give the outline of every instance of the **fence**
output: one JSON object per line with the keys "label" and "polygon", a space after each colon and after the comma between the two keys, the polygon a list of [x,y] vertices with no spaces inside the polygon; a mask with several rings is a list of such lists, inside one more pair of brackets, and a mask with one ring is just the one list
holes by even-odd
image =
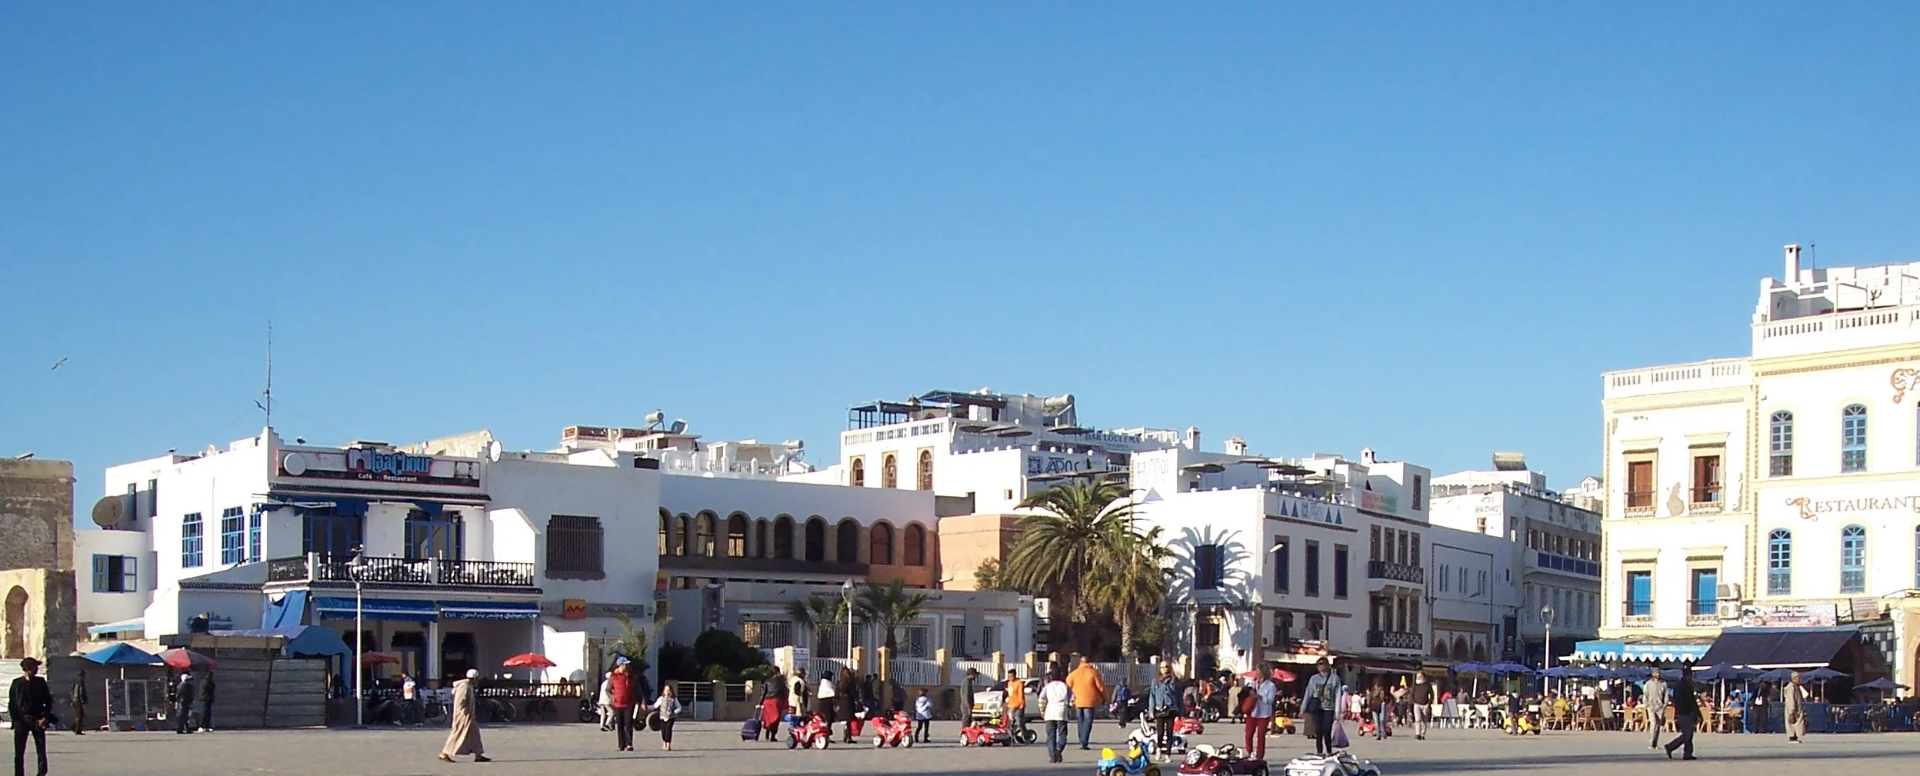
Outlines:
{"label": "fence", "polygon": [[1002,677],[995,677],[995,663],[990,660],[954,660],[951,664],[948,684],[957,685],[964,685],[966,681],[966,674],[968,669],[974,669],[978,674],[979,678],[978,683],[982,685],[990,684]]}
{"label": "fence", "polygon": [[897,658],[892,661],[891,677],[901,685],[940,685],[940,665],[937,661],[915,658]]}
{"label": "fence", "polygon": [[677,699],[693,721],[710,721],[714,719],[715,692],[713,682],[675,682]]}
{"label": "fence", "polygon": [[852,661],[846,658],[824,657],[814,657],[809,661],[808,675],[816,684],[821,677],[837,677],[841,669],[854,667]]}

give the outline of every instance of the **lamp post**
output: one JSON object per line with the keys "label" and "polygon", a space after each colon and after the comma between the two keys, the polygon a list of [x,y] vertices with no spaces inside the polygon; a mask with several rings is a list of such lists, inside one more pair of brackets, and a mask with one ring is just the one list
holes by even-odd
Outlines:
{"label": "lamp post", "polygon": [[363,595],[362,572],[367,565],[362,546],[355,546],[349,565],[349,574],[354,584],[356,595],[354,657],[353,661],[356,728],[364,727],[364,706],[362,666],[364,628],[363,623]]}
{"label": "lamp post", "polygon": [[841,587],[843,595],[843,610],[847,625],[846,656],[849,665],[853,665],[854,633],[854,620],[853,599],[855,587],[855,582],[850,578],[843,582]]}
{"label": "lamp post", "polygon": [[1551,629],[1555,612],[1553,605],[1549,603],[1543,605],[1540,611],[1544,626],[1543,663],[1543,688],[1547,679],[1544,675],[1544,670],[1551,669]]}

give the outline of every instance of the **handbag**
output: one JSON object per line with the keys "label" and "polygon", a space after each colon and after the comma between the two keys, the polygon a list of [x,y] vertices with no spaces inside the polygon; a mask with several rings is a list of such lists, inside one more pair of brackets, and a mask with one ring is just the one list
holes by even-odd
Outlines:
{"label": "handbag", "polygon": [[1337,749],[1344,749],[1349,747],[1350,743],[1344,728],[1344,724],[1336,721],[1330,738],[1333,747]]}

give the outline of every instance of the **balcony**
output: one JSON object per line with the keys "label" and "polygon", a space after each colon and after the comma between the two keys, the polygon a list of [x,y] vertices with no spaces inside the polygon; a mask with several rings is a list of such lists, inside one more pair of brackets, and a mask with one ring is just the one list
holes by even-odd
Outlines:
{"label": "balcony", "polygon": [[1603,373],[1603,399],[1612,399],[1668,393],[1745,386],[1750,382],[1747,369],[1747,358],[1724,359]]}
{"label": "balcony", "polygon": [[1693,488],[1690,492],[1689,514],[1717,514],[1724,510],[1722,488],[1717,482],[1707,486]]}
{"label": "balcony", "polygon": [[1372,648],[1419,651],[1423,650],[1423,639],[1421,633],[1369,630],[1367,634],[1367,647]]}
{"label": "balcony", "polygon": [[1537,568],[1564,572],[1577,575],[1598,578],[1601,571],[1599,562],[1543,551],[1535,551],[1535,567]]}
{"label": "balcony", "polygon": [[[358,582],[374,585],[427,586],[439,585],[520,588],[535,588],[535,564],[508,562],[453,559],[411,559],[387,557],[365,557],[358,573]],[[352,558],[315,554],[274,559],[267,561],[267,583],[272,584],[354,583],[357,579]]]}
{"label": "balcony", "polygon": [[1651,490],[1630,490],[1625,493],[1625,500],[1624,515],[1629,516],[1651,516],[1654,512],[1655,506],[1654,502],[1655,492]]}
{"label": "balcony", "polygon": [[1397,581],[1412,584],[1424,584],[1424,570],[1420,566],[1382,561],[1369,561],[1368,566],[1368,578],[1373,579]]}
{"label": "balcony", "polygon": [[1653,605],[1651,600],[1644,601],[1628,601],[1623,604],[1622,628],[1637,628],[1652,627],[1654,623],[1652,613]]}

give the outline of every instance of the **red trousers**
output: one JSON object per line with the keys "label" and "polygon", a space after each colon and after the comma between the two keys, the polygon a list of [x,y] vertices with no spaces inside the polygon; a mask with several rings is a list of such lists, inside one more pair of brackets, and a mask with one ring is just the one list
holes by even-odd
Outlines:
{"label": "red trousers", "polygon": [[1245,721],[1244,740],[1243,750],[1250,757],[1257,759],[1264,759],[1266,755],[1266,740],[1271,718],[1248,716]]}

